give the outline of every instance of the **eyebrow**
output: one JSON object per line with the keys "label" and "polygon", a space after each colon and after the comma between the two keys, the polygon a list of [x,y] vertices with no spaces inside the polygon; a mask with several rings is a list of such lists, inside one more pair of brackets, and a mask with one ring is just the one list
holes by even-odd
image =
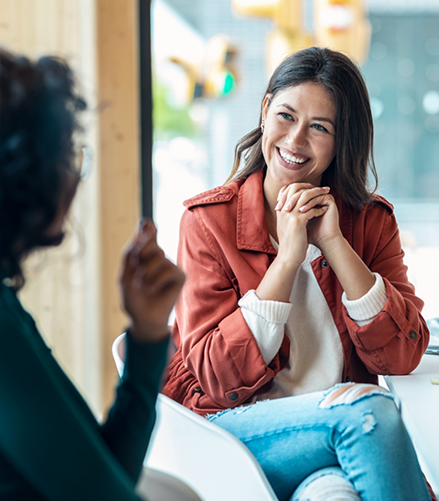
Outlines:
{"label": "eyebrow", "polygon": [[[323,117],[313,117],[313,120],[315,120],[327,122],[330,123],[335,129],[335,125],[334,123],[331,119]],[[291,112],[296,113],[296,110],[286,103],[282,103],[276,106],[279,107],[284,107],[290,110]]]}

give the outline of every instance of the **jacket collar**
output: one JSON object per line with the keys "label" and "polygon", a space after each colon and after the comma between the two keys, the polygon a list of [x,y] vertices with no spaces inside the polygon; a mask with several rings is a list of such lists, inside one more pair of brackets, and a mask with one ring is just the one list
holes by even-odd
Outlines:
{"label": "jacket collar", "polygon": [[237,224],[237,246],[239,250],[248,250],[261,252],[276,255],[276,251],[271,243],[265,216],[265,209],[263,189],[264,172],[258,172],[249,176],[241,186],[238,195]]}

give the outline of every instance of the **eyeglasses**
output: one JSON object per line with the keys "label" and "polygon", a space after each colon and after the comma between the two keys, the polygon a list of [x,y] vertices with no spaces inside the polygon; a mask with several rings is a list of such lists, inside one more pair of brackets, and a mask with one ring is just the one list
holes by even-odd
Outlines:
{"label": "eyeglasses", "polygon": [[76,155],[75,153],[74,169],[77,174],[81,180],[86,179],[90,174],[93,155],[92,154],[92,150],[89,146],[85,145],[81,145],[77,150]]}

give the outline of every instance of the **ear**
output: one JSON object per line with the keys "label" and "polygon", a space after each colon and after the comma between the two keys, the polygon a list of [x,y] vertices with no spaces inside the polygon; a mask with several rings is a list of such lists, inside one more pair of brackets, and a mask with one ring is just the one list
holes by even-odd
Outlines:
{"label": "ear", "polygon": [[272,95],[271,94],[267,94],[264,99],[262,105],[262,110],[261,117],[263,122],[266,118],[266,117],[268,110],[269,105],[272,99]]}

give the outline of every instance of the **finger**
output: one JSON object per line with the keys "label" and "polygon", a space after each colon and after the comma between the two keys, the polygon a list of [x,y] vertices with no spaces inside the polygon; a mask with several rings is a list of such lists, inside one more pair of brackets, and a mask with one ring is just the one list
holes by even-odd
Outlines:
{"label": "finger", "polygon": [[156,228],[153,220],[149,218],[144,218],[139,221],[139,225],[138,234],[139,235],[147,233],[151,234],[155,239],[157,234],[157,230]]}
{"label": "finger", "polygon": [[282,186],[278,193],[277,200],[279,200],[284,191],[287,189],[288,185],[283,185],[285,186]]}
{"label": "finger", "polygon": [[156,256],[163,255],[163,251],[158,246],[154,240],[150,240],[150,235],[143,233],[142,235],[138,235],[132,243],[124,255],[120,280],[123,283],[127,283],[131,282],[138,267],[143,263],[145,264]]}
{"label": "finger", "polygon": [[321,207],[316,207],[312,209],[311,209],[307,212],[306,213],[307,220],[308,222],[313,219],[316,218],[323,216],[328,210],[329,208],[328,206],[325,206]]}
{"label": "finger", "polygon": [[185,277],[183,273],[179,268],[175,267],[170,267],[163,270],[161,274],[158,276],[153,285],[151,285],[151,294],[157,295],[166,293],[171,294],[178,292],[182,287],[184,283]]}
{"label": "finger", "polygon": [[303,190],[300,195],[299,206],[303,205],[313,198],[328,195],[330,188],[328,187],[316,187],[307,190]]}
{"label": "finger", "polygon": [[287,191],[288,187],[287,186],[283,186],[279,192],[277,198],[277,203],[274,209],[275,211],[282,210],[284,204],[287,198]]}
{"label": "finger", "polygon": [[146,227],[142,227],[138,235],[133,243],[133,245],[129,252],[129,261],[130,265],[136,267],[142,262],[152,258],[155,254],[159,253],[163,254],[163,252],[156,242],[156,230],[154,226],[147,225]]}
{"label": "finger", "polygon": [[305,188],[298,190],[295,189],[294,185],[290,185],[290,186],[286,188],[282,194],[278,203],[274,210],[283,210],[290,211],[296,204],[301,194],[305,189]]}
{"label": "finger", "polygon": [[328,206],[332,203],[335,203],[333,197],[326,194],[322,195],[319,195],[314,197],[304,202],[306,203],[301,203],[297,204],[300,205],[299,210],[302,213],[307,211],[313,207],[320,206]]}
{"label": "finger", "polygon": [[174,265],[162,254],[157,253],[153,258],[147,261],[143,261],[137,268],[135,274],[137,278],[141,277],[144,285],[152,284],[164,269]]}
{"label": "finger", "polygon": [[154,224],[152,220],[148,219],[140,219],[138,226],[137,233],[134,237],[130,242],[125,245],[123,261],[125,267],[128,264],[128,260],[136,260],[134,259],[140,248],[144,246],[149,240],[154,240],[156,237],[156,229]]}
{"label": "finger", "polygon": [[133,287],[149,295],[157,294],[172,283],[183,283],[184,275],[174,264],[167,260],[162,262],[152,270],[142,266],[136,272],[133,282]]}
{"label": "finger", "polygon": [[282,210],[289,211],[293,209],[297,206],[303,205],[306,201],[314,197],[327,192],[326,188],[315,187],[311,185],[308,185],[313,187],[311,188],[304,188],[296,192],[291,196],[290,195],[285,203]]}
{"label": "finger", "polygon": [[315,188],[316,186],[310,183],[293,183],[287,186],[288,189],[294,191],[292,192],[297,192],[302,190]]}
{"label": "finger", "polygon": [[[278,202],[274,210],[282,210],[287,202],[287,200],[296,194],[300,193],[304,190],[315,188],[315,186],[309,183],[291,183],[293,184],[283,186],[279,192],[277,198]],[[291,210],[290,208],[287,210]]]}

